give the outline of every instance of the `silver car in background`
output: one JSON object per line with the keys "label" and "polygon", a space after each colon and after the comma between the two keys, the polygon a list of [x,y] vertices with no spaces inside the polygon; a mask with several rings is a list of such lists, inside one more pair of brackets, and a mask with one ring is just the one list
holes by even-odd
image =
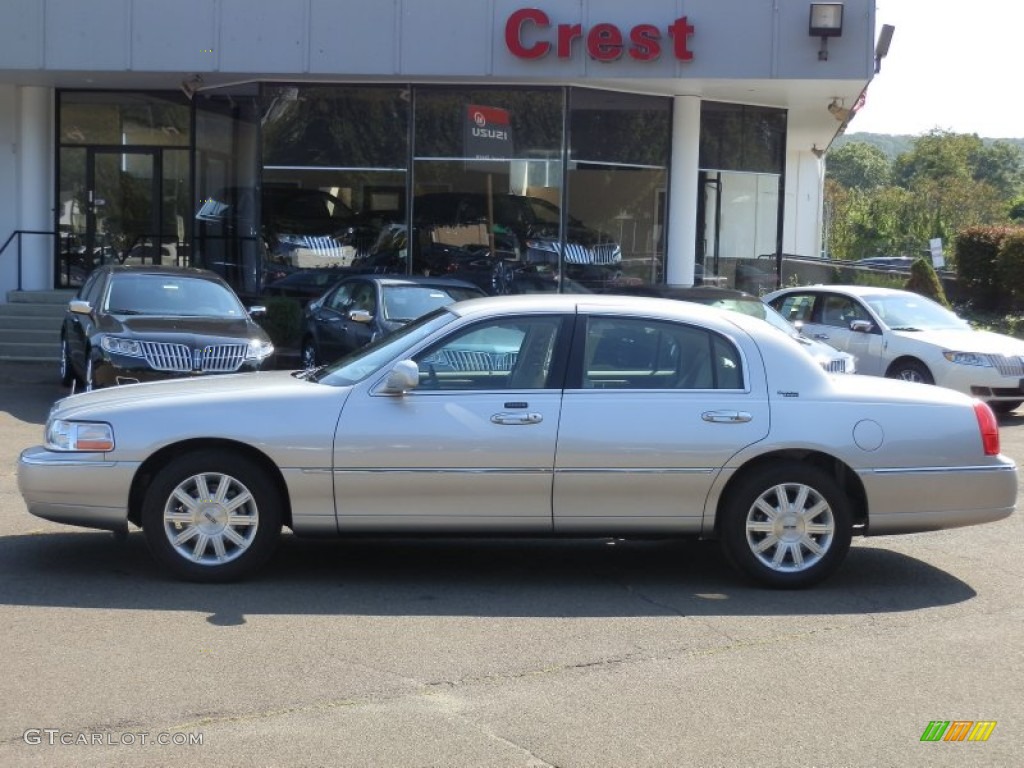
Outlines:
{"label": "silver car in background", "polygon": [[542,294],[485,298],[451,304],[319,370],[266,372],[137,385],[70,396],[56,403],[46,423],[45,444],[21,452],[18,483],[30,513],[51,521],[121,532],[139,526],[156,558],[178,577],[214,583],[251,575],[270,559],[285,526],[298,535],[424,535],[631,537],[671,536],[719,539],[728,558],[745,574],[768,587],[805,587],[823,580],[843,562],[853,536],[937,530],[998,520],[1013,513],[1017,491],[1016,466],[1000,453],[998,425],[988,405],[951,390],[861,376],[828,376],[796,341],[755,318],[678,301],[616,296]]}

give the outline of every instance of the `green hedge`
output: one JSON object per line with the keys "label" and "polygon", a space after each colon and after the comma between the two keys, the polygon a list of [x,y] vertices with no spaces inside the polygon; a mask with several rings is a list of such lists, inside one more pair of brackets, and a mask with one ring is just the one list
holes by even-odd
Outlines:
{"label": "green hedge", "polygon": [[288,297],[267,297],[260,302],[267,310],[266,314],[254,317],[269,335],[277,348],[288,348],[295,347],[299,344],[302,325],[303,311],[301,304],[298,300]]}
{"label": "green hedge", "polygon": [[1006,227],[970,227],[959,232],[954,240],[954,248],[957,274],[961,290],[968,301],[981,310],[992,310],[1004,305],[1007,297],[1002,288],[997,266],[999,251],[1004,240],[1011,234],[1022,230]]}

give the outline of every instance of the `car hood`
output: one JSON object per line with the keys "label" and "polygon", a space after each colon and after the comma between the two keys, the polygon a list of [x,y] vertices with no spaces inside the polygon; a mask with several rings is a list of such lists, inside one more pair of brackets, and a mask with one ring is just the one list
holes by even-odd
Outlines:
{"label": "car hood", "polygon": [[100,332],[131,337],[144,337],[148,340],[163,341],[184,341],[188,339],[216,337],[222,339],[246,341],[254,337],[265,338],[265,333],[260,326],[247,317],[231,318],[190,316],[186,317],[172,316],[107,316],[103,317],[97,327]]}
{"label": "car hood", "polygon": [[1024,341],[1008,336],[987,331],[963,330],[950,329],[946,330],[912,331],[892,331],[896,336],[948,350],[1008,355],[1024,355]]}
{"label": "car hood", "polygon": [[265,371],[185,379],[175,379],[105,388],[68,396],[56,402],[52,411],[67,419],[103,418],[105,414],[125,414],[140,409],[151,410],[155,407],[180,408],[190,403],[201,403],[208,406],[229,402],[245,402],[250,409],[260,402],[264,408],[267,402],[278,403],[283,409],[301,393],[307,393],[313,388],[337,391],[343,388],[314,383],[298,377],[294,371]]}

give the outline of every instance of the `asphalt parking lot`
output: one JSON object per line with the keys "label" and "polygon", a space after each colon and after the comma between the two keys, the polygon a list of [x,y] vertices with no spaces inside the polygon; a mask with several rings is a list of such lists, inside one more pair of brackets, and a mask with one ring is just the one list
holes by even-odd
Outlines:
{"label": "asphalt parking lot", "polygon": [[[1016,766],[1024,745],[1024,515],[970,529],[857,541],[838,575],[810,592],[771,592],[750,587],[726,565],[714,544],[676,542],[297,541],[287,536],[280,553],[258,580],[208,587],[171,581],[155,566],[138,531],[122,542],[105,533],[51,524],[28,515],[15,485],[16,459],[21,449],[39,441],[49,405],[64,393],[49,366],[0,364],[0,650],[5,666],[0,682],[0,765],[7,766],[501,766],[586,768],[664,766]],[[923,732],[934,721],[995,721],[985,742],[922,742]],[[1000,421],[1004,452],[1024,464],[1024,409]]]}

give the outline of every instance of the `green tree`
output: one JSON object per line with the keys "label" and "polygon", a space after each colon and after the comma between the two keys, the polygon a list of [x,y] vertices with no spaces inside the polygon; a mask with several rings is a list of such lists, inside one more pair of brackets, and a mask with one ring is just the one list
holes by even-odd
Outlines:
{"label": "green tree", "polygon": [[1003,141],[997,141],[981,148],[971,159],[974,180],[989,184],[997,190],[1002,197],[1010,198],[1024,191],[1024,152],[1016,145]]}
{"label": "green tree", "polygon": [[892,164],[882,150],[870,144],[862,142],[851,142],[831,151],[826,155],[826,179],[832,179],[847,189],[869,190],[888,185],[892,176]]}

